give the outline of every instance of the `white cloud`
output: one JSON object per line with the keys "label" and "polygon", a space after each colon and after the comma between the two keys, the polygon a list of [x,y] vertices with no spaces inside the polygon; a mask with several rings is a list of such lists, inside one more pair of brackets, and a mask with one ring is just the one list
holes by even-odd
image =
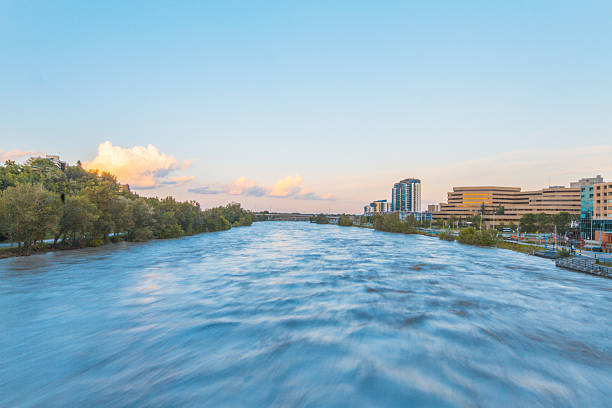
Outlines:
{"label": "white cloud", "polygon": [[194,176],[169,176],[173,172],[184,169],[190,166],[190,161],[179,162],[172,156],[160,152],[158,148],[150,144],[146,146],[136,146],[129,148],[114,146],[109,140],[98,146],[98,153],[92,161],[82,163],[85,169],[105,171],[114,174],[120,182],[125,183],[136,189],[149,189],[158,187],[162,185],[181,185],[193,180]]}
{"label": "white cloud", "polygon": [[7,160],[20,161],[28,158],[33,156],[37,157],[40,156],[44,156],[44,153],[36,151],[11,150],[7,151],[0,151],[0,164],[4,164]]}
{"label": "white cloud", "polygon": [[303,179],[299,174],[294,176],[288,176],[277,180],[273,187],[269,187],[262,185],[258,185],[255,181],[250,180],[243,176],[226,185],[215,187],[206,186],[197,188],[189,189],[189,192],[200,194],[225,194],[277,198],[289,198],[301,200],[335,200],[331,195],[319,195],[308,189],[302,187]]}

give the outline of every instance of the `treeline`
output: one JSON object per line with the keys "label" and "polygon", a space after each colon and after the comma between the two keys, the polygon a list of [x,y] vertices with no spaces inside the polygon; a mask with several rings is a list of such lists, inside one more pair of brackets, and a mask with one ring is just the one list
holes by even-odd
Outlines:
{"label": "treeline", "polygon": [[329,224],[330,222],[326,215],[321,213],[320,214],[311,216],[310,218],[310,222],[312,223],[323,224]]}
{"label": "treeline", "polygon": [[79,163],[75,166],[67,166],[63,172],[48,159],[39,159],[26,166],[8,160],[0,169],[0,239],[17,243],[17,254],[28,255],[35,249],[45,246],[43,240],[52,240],[51,248],[75,248],[89,246],[98,246],[110,241],[143,241],[155,238],[168,238],[229,229],[233,226],[251,225],[254,220],[253,214],[241,208],[240,204],[233,203],[226,206],[203,210],[196,201],[179,202],[171,197],[162,199],[141,197],[129,190],[129,186],[120,184],[114,176],[105,172],[86,171]]}
{"label": "treeline", "polygon": [[416,227],[420,226],[415,217],[411,215],[412,216],[407,217],[406,221],[401,221],[400,217],[398,213],[390,213],[388,214],[377,214],[370,217],[370,221],[376,230],[388,232],[399,233],[412,234],[416,233]]}

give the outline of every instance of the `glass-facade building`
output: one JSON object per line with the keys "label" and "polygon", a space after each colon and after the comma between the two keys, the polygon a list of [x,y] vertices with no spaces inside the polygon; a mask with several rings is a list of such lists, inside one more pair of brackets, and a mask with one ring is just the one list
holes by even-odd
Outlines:
{"label": "glass-facade building", "polygon": [[392,189],[392,201],[391,206],[393,212],[408,212],[412,213],[421,212],[421,183],[420,179],[408,178],[395,183]]}
{"label": "glass-facade building", "polygon": [[[611,233],[612,231],[612,218],[608,217],[598,217],[594,216],[594,205],[595,199],[594,195],[597,184],[599,185],[601,189],[601,183],[583,185],[581,187],[581,203],[580,228],[581,238],[587,240],[595,240],[595,231],[601,231]],[[603,201],[605,203],[607,196],[604,196]]]}

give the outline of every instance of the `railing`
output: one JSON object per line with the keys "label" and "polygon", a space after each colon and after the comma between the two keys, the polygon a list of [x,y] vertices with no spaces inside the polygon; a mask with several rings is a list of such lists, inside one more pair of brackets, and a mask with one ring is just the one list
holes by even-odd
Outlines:
{"label": "railing", "polygon": [[612,267],[601,265],[596,264],[596,260],[592,258],[578,257],[569,257],[567,258],[560,258],[555,261],[556,266],[568,269],[574,270],[591,274],[605,277],[612,278]]}

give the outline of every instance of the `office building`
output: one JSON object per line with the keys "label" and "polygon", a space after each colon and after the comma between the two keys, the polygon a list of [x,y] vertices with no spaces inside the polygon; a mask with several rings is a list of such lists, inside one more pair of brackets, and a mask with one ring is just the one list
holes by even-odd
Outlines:
{"label": "office building", "polygon": [[459,220],[464,220],[468,217],[480,215],[483,204],[485,209],[482,219],[483,224],[489,227],[496,226],[502,223],[506,225],[513,223],[518,225],[522,216],[528,213],[543,213],[551,215],[561,212],[567,212],[571,214],[580,214],[581,204],[580,188],[569,188],[558,186],[550,187],[534,191],[523,191],[518,187],[480,186],[472,187],[454,187],[452,192],[448,193],[447,203],[441,203],[439,211],[434,212],[433,218],[448,220],[452,218]]}
{"label": "office building", "polygon": [[404,212],[415,213],[421,211],[421,183],[420,179],[408,178],[395,183],[392,189],[392,203],[391,208],[393,212]]}
{"label": "office building", "polygon": [[606,237],[612,233],[612,182],[600,182],[587,185],[581,186],[581,203],[580,228],[581,238],[587,240],[595,240],[601,242],[602,247],[606,245],[602,237]]}
{"label": "office building", "polygon": [[597,175],[597,176],[589,178],[583,178],[576,182],[570,182],[570,188],[578,188],[599,183],[603,183],[604,181],[601,175]]}

